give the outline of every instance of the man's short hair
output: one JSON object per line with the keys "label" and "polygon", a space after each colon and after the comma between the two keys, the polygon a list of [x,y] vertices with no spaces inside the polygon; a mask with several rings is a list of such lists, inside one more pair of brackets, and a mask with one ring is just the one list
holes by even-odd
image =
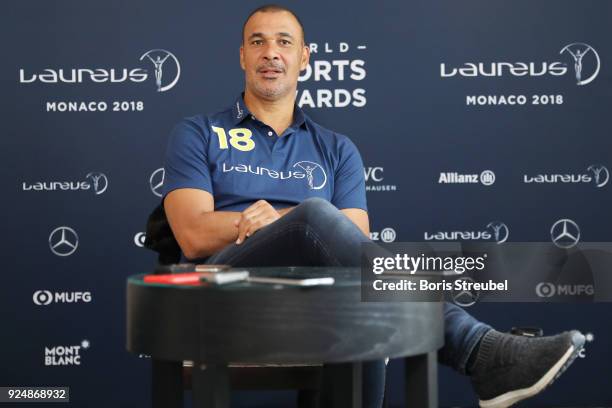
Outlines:
{"label": "man's short hair", "polygon": [[255,14],[259,12],[280,12],[282,11],[290,13],[296,20],[300,26],[302,33],[302,37],[304,44],[306,44],[304,27],[301,21],[297,15],[290,9],[284,6],[279,5],[275,4],[268,4],[259,7],[252,11],[248,16],[244,22],[242,32],[242,41],[244,42],[245,27],[250,18]]}

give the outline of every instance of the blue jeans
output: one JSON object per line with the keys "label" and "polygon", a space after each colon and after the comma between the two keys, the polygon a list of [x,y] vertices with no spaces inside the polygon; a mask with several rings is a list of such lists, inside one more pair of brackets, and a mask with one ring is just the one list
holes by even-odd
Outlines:
{"label": "blue jeans", "polygon": [[[312,198],[304,201],[287,214],[275,222],[258,231],[239,245],[231,244],[207,259],[206,264],[229,264],[235,266],[360,266],[360,258],[361,244],[370,241],[349,218],[327,201],[317,198]],[[471,352],[480,339],[492,327],[478,321],[463,309],[451,303],[444,302],[445,343],[438,353],[438,361],[453,368],[462,374],[466,374],[466,364]],[[363,407],[381,407],[384,393],[385,367],[383,361],[366,362],[363,372],[364,382]]]}

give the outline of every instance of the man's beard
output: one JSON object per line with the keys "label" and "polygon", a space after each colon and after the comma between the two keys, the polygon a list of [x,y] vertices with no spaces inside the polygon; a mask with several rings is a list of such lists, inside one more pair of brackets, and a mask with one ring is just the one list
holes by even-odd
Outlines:
{"label": "man's beard", "polygon": [[264,80],[263,81],[253,80],[249,81],[248,86],[254,91],[256,95],[268,100],[275,100],[280,98],[286,95],[290,92],[291,88],[289,84],[281,82],[277,79],[268,83]]}

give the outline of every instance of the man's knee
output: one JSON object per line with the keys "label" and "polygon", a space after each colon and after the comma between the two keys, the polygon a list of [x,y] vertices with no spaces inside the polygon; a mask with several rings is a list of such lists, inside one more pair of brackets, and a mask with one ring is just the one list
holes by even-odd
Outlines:
{"label": "man's knee", "polygon": [[321,220],[329,219],[331,217],[341,216],[342,214],[336,207],[326,200],[318,197],[313,197],[305,200],[294,209],[300,217],[303,222],[311,225],[316,223]]}

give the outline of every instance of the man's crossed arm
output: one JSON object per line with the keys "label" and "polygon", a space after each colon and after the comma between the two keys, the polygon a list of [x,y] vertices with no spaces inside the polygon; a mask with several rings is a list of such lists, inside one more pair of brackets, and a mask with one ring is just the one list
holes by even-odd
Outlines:
{"label": "man's crossed arm", "polygon": [[[211,255],[232,243],[240,244],[258,230],[272,223],[289,212],[293,207],[277,210],[265,200],[260,200],[250,206],[242,212],[220,211],[214,211],[214,198],[210,193],[197,189],[184,188],[174,190],[167,195],[164,201],[164,208],[170,225],[175,237],[185,256],[189,259],[196,259],[206,257]],[[369,237],[369,222],[367,212],[361,209],[351,208],[340,210],[356,224],[365,235]]]}

